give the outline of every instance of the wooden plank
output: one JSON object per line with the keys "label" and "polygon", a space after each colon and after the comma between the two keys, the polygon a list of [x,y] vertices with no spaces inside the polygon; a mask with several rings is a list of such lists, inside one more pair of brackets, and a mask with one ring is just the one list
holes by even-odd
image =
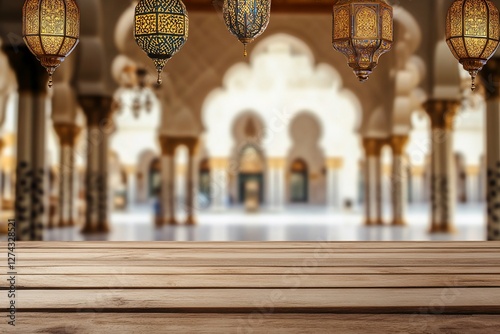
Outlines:
{"label": "wooden plank", "polygon": [[233,333],[268,333],[279,334],[312,333],[336,333],[349,334],[406,333],[413,334],[428,333],[497,334],[500,327],[500,317],[496,315],[437,315],[432,313],[408,315],[383,314],[379,315],[363,314],[279,314],[264,311],[255,313],[241,314],[223,314],[219,313],[197,314],[155,313],[145,314],[123,313],[26,313],[18,314],[18,320],[16,328],[19,333],[34,334],[73,333],[84,334],[107,333],[201,333],[210,334]]}
{"label": "wooden plank", "polygon": [[458,248],[500,248],[500,241],[478,242],[372,242],[327,242],[323,241],[313,242],[146,242],[124,242],[118,241],[116,242],[18,242],[16,246],[21,249],[38,248],[46,249],[55,248],[71,249],[76,248],[84,249],[91,248],[104,249],[108,248],[129,249],[133,248],[146,249],[200,249],[251,248],[263,249],[272,248],[306,249],[329,248],[336,249],[340,248],[373,249],[396,249],[400,248],[405,249],[418,249],[433,248],[437,249]]}
{"label": "wooden plank", "polygon": [[141,274],[147,273],[153,275],[178,275],[182,274],[197,275],[218,275],[229,274],[252,275],[286,275],[291,273],[306,274],[381,274],[387,275],[396,274],[400,275],[404,274],[408,275],[415,274],[445,274],[449,275],[470,274],[500,274],[500,267],[454,266],[447,267],[441,266],[430,267],[426,266],[416,267],[412,266],[400,267],[385,267],[381,266],[369,267],[354,267],[350,266],[346,267],[339,266],[335,267],[321,267],[319,271],[317,267],[246,267],[241,264],[240,266],[226,267],[215,266],[211,267],[161,266],[120,266],[111,263],[109,266],[93,266],[91,263],[86,265],[75,264],[66,266],[51,266],[43,267],[39,266],[19,268],[18,274],[23,275],[71,275],[76,274],[99,275],[118,275]]}
{"label": "wooden plank", "polygon": [[[217,312],[247,312],[256,311],[263,306],[272,308],[275,312],[316,313],[320,312],[341,313],[409,313],[420,312],[426,308],[439,310],[440,314],[455,314],[459,313],[476,314],[500,314],[500,288],[459,288],[451,286],[446,288],[410,288],[400,289],[396,288],[318,289],[145,289],[124,290],[112,288],[108,289],[68,290],[61,292],[50,290],[19,290],[17,297],[18,312],[47,311],[71,312],[88,310],[132,312]],[[7,309],[8,300],[4,297],[0,302],[0,308]]]}
{"label": "wooden plank", "polygon": [[[420,254],[424,253],[431,254],[469,254],[498,253],[500,248],[446,248],[442,249],[438,248],[380,248],[368,249],[344,247],[345,248],[328,248],[324,247],[312,248],[236,248],[197,248],[193,249],[187,248],[177,248],[165,249],[167,248],[143,248],[70,248],[66,249],[58,248],[20,248],[16,249],[16,253],[21,254],[46,253],[58,254],[63,253],[86,254],[99,254],[104,252],[109,253],[127,251],[156,253],[161,252],[171,254],[197,254],[209,252],[214,254],[235,253],[281,254],[296,253],[307,254],[326,253],[369,254],[392,253],[405,253]],[[0,254],[7,254],[6,249],[0,249]]]}
{"label": "wooden plank", "polygon": [[[243,262],[247,267],[317,267],[315,268],[340,266],[361,267],[393,266],[400,267],[411,266],[440,267],[445,266],[498,267],[500,262],[498,258],[489,259],[477,258],[455,258],[451,257],[431,258],[412,258],[408,259],[404,258],[367,258],[357,259],[337,257],[329,257],[325,259],[316,259],[313,257],[295,258],[261,258],[257,257],[241,259],[235,258],[222,259],[212,258],[203,258],[197,259],[183,258],[179,258],[170,259],[148,260],[137,258],[126,258],[118,259],[114,258],[96,259],[35,259],[29,260],[21,258],[17,258],[16,265],[18,269],[25,267],[72,266],[76,265],[89,266],[107,266],[111,265],[120,266],[159,266],[210,267],[214,266],[221,267],[228,267],[241,266]],[[5,269],[7,264],[3,264],[0,268]]]}
{"label": "wooden plank", "polygon": [[500,275],[496,274],[490,275],[437,275],[433,274],[421,275],[309,275],[288,273],[284,275],[152,275],[146,274],[112,276],[108,275],[79,275],[75,274],[59,275],[25,275],[17,273],[17,289],[49,288],[53,289],[104,288],[112,286],[114,288],[185,288],[286,288],[298,286],[302,288],[380,288],[401,287],[405,288],[428,287],[500,287]]}
{"label": "wooden plank", "polygon": [[399,260],[403,259],[410,262],[414,260],[432,260],[445,262],[451,259],[469,261],[469,260],[486,261],[493,261],[500,266],[500,252],[482,253],[478,254],[472,253],[461,253],[457,254],[443,253],[438,252],[434,253],[423,253],[417,254],[409,252],[403,253],[399,252],[383,253],[347,253],[335,252],[305,253],[294,251],[279,253],[270,253],[257,251],[239,252],[214,252],[206,251],[183,253],[177,254],[166,251],[144,250],[107,250],[93,253],[49,252],[16,253],[17,258],[21,261],[50,260],[55,262],[60,260],[65,261],[71,260],[86,261],[111,261],[142,260],[146,261],[183,260],[235,260],[243,261],[261,258],[265,259],[282,260],[297,260],[301,261],[310,260],[315,260],[319,261],[328,260],[350,260],[354,261],[373,260]]}

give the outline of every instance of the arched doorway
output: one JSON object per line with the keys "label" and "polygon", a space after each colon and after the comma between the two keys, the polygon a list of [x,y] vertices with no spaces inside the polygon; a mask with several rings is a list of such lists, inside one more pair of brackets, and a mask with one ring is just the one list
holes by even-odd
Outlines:
{"label": "arched doorway", "polygon": [[259,204],[262,204],[264,200],[264,163],[262,155],[256,147],[252,145],[248,145],[242,149],[239,161],[238,186],[238,194],[239,203],[243,204],[250,200],[255,196]]}
{"label": "arched doorway", "polygon": [[294,160],[291,166],[290,174],[290,193],[291,197],[290,201],[293,203],[307,203],[309,198],[308,185],[309,187],[308,172],[308,168],[306,162],[302,159],[299,158]]}
{"label": "arched doorway", "polygon": [[148,186],[149,192],[149,197],[158,197],[160,193],[161,189],[161,165],[160,160],[159,158],[155,158],[151,163],[149,167],[148,180],[149,188]]}

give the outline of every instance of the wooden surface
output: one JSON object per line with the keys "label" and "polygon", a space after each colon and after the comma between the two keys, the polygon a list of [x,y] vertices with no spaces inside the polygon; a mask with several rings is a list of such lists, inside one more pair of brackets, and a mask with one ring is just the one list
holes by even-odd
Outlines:
{"label": "wooden surface", "polygon": [[[450,242],[336,243],[136,243],[119,242],[50,243],[17,243],[17,324],[15,332],[26,333],[500,333],[500,243],[491,242],[457,243]],[[5,291],[1,291],[0,307],[5,310],[8,302]],[[8,271],[5,260],[0,265],[4,276]],[[6,246],[0,249],[1,257],[7,259]],[[1,322],[0,332],[7,327]],[[6,290],[5,282],[0,289]]]}

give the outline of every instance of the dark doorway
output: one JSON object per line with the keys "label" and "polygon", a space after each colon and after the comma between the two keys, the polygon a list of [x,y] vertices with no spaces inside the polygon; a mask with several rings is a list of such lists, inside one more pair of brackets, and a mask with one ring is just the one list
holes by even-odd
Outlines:
{"label": "dark doorway", "polygon": [[297,159],[293,161],[291,168],[291,203],[308,203],[308,170],[307,165],[303,159]]}
{"label": "dark doorway", "polygon": [[240,173],[238,177],[238,181],[239,203],[241,204],[245,203],[246,198],[247,194],[247,184],[251,182],[256,182],[258,185],[258,189],[259,203],[263,205],[264,197],[264,190],[263,192],[264,187],[263,174],[261,173]]}

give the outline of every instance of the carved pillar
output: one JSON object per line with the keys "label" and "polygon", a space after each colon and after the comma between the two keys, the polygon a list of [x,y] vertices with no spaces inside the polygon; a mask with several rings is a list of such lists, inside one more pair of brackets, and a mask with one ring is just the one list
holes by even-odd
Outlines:
{"label": "carved pillar", "polygon": [[343,162],[342,158],[328,158],[326,162],[327,168],[327,207],[330,209],[341,209],[341,204],[339,194],[341,193],[339,188],[340,188],[339,176],[340,170],[343,166]]}
{"label": "carved pillar", "polygon": [[43,239],[43,229],[47,222],[48,214],[48,195],[47,191],[48,179],[48,172],[45,159],[47,115],[46,109],[47,97],[47,72],[25,46],[17,46],[9,45],[5,49],[11,65],[15,72],[17,79],[19,94],[19,100],[17,118],[17,155],[15,212],[17,232],[16,236],[19,241],[35,241]]}
{"label": "carved pillar", "polygon": [[411,171],[412,196],[412,203],[421,203],[425,201],[424,196],[425,183],[424,172],[424,168],[421,166],[412,166]]}
{"label": "carved pillar", "polygon": [[77,174],[75,171],[74,154],[75,144],[81,129],[74,124],[64,123],[55,123],[54,127],[60,141],[60,161],[59,194],[59,227],[74,226],[77,219],[77,208],[76,204],[77,200],[77,189],[76,185],[77,179]]}
{"label": "carved pillar", "polygon": [[229,163],[227,158],[211,158],[210,162],[211,184],[212,208],[217,211],[222,211],[226,210],[227,206],[228,190],[229,172],[228,168]]}
{"label": "carved pillar", "polygon": [[408,140],[408,136],[404,135],[395,135],[391,137],[391,145],[393,156],[393,160],[391,180],[392,205],[393,217],[392,225],[406,225],[405,217],[407,202],[407,186],[408,178],[406,169],[407,165],[405,157],[405,150]]}
{"label": "carved pillar", "polygon": [[381,158],[381,152],[386,140],[378,138],[364,138],[363,143],[366,158],[365,169],[365,225],[383,225],[382,212],[382,200],[381,177],[382,173]]}
{"label": "carved pillar", "polygon": [[159,227],[165,224],[173,225],[177,224],[175,216],[175,159],[174,155],[176,146],[175,143],[166,136],[159,136],[162,151],[161,164],[161,183],[160,206],[161,216],[156,218],[156,226]]}
{"label": "carved pillar", "polygon": [[452,100],[430,100],[424,104],[431,121],[431,226],[430,233],[448,233],[454,230],[453,224],[456,195],[455,197],[455,161],[452,150],[453,146],[453,120],[460,105],[459,102]]}
{"label": "carved pillar", "polygon": [[483,79],[485,87],[487,100],[486,121],[486,190],[487,212],[487,240],[500,240],[500,57],[490,59],[490,60],[480,73]]}
{"label": "carved pillar", "polygon": [[109,136],[114,130],[114,125],[112,119],[112,98],[105,96],[80,96],[79,100],[87,119],[87,164],[85,180],[85,195],[86,201],[85,224],[82,233],[102,233],[109,232],[109,218],[110,204],[108,196],[109,185],[108,182],[108,174]]}
{"label": "carved pillar", "polygon": [[196,224],[196,211],[198,208],[197,202],[198,204],[198,170],[194,167],[197,166],[196,159],[198,147],[198,139],[193,138],[191,139],[186,139],[186,143],[188,148],[188,164],[186,180],[186,209],[187,217],[186,224],[191,225]]}
{"label": "carved pillar", "polygon": [[268,158],[268,166],[267,189],[268,187],[267,201],[269,205],[269,209],[279,211],[283,209],[285,200],[285,159],[283,158]]}

